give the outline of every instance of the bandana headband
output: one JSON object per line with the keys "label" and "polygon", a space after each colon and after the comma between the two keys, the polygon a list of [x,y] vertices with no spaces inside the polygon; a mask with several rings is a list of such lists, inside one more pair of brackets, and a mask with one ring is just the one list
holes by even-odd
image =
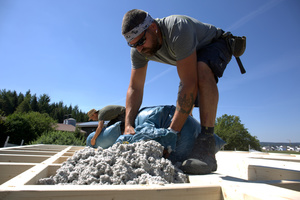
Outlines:
{"label": "bandana headband", "polygon": [[153,23],[154,19],[147,13],[147,14],[144,21],[140,24],[128,32],[124,34],[124,36],[128,43],[130,42],[144,31]]}

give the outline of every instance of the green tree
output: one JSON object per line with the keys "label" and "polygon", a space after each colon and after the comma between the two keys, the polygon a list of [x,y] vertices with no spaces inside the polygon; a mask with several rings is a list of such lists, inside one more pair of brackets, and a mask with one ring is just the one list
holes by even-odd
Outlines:
{"label": "green tree", "polygon": [[14,112],[14,108],[12,100],[12,94],[9,90],[8,93],[6,90],[2,90],[1,92],[1,96],[0,103],[1,109],[5,114],[6,116],[13,113]]}
{"label": "green tree", "polygon": [[26,113],[31,111],[30,100],[30,98],[29,97],[25,97],[25,98],[21,104],[16,108],[16,112],[22,113]]}
{"label": "green tree", "polygon": [[44,94],[42,95],[41,95],[38,101],[39,112],[44,113],[51,113],[48,111],[50,111],[49,107],[50,97],[48,95]]}
{"label": "green tree", "polygon": [[32,95],[31,96],[31,92],[32,91],[28,90],[25,95],[25,98],[31,99]]}
{"label": "green tree", "polygon": [[46,113],[30,112],[26,114],[25,117],[29,122],[31,125],[32,129],[35,133],[36,135],[40,136],[44,132],[50,131],[54,130],[55,124],[56,126],[56,121],[52,118]]}
{"label": "green tree", "polygon": [[81,122],[89,120],[86,113],[82,112],[77,105],[73,107],[72,105],[68,106],[63,104],[63,102],[55,103],[50,104],[50,98],[48,95],[44,94],[37,98],[36,94],[32,95],[29,89],[25,94],[19,93],[18,95],[16,91],[7,91],[4,89],[0,91],[0,110],[4,113],[4,117],[14,113],[15,111],[23,113],[29,112],[31,111],[43,113],[47,113],[54,119],[61,123],[63,122],[65,116],[71,115],[77,122]]}
{"label": "green tree", "polygon": [[249,144],[251,148],[251,149],[260,150],[260,145],[259,141],[256,136],[251,136],[250,134],[241,122],[240,118],[237,116],[224,114],[222,117],[218,117],[216,121],[215,129],[215,133],[219,136],[224,140],[225,140],[227,144],[225,145],[224,149],[229,150],[235,150],[247,151],[249,148]]}
{"label": "green tree", "polygon": [[83,138],[79,138],[75,136],[75,133],[69,132],[56,131],[52,131],[50,132],[46,132],[34,141],[30,143],[33,144],[47,144],[66,145],[70,145],[81,146],[85,146],[85,141]]}
{"label": "green tree", "polygon": [[13,114],[8,116],[5,120],[5,125],[7,128],[7,130],[4,136],[4,138],[8,138],[6,137],[9,136],[9,142],[15,144],[21,144],[22,140],[29,142],[31,138],[36,138],[37,136],[31,130],[31,126],[24,116],[24,114],[17,112],[16,112]]}
{"label": "green tree", "polygon": [[1,137],[5,137],[10,136],[10,138],[9,142],[12,143],[16,144],[20,144],[22,140],[24,140],[24,144],[28,144],[30,141],[34,140],[38,137],[44,132],[54,130],[54,128],[53,128],[56,123],[54,119],[52,119],[49,115],[45,113],[43,114],[36,112],[22,113],[16,112],[11,115],[8,116],[5,120],[5,126],[7,129],[5,133],[2,135],[1,133]]}
{"label": "green tree", "polygon": [[15,110],[18,106],[19,105],[18,102],[18,96],[15,90],[12,94],[12,100],[11,100],[14,110],[15,112]]}
{"label": "green tree", "polygon": [[31,99],[30,105],[32,110],[32,111],[37,112],[39,111],[37,98],[35,94],[34,94]]}
{"label": "green tree", "polygon": [[5,142],[7,137],[5,133],[7,132],[7,128],[5,124],[5,117],[1,115],[3,114],[5,114],[1,112],[1,111],[0,109],[0,147],[4,145]]}
{"label": "green tree", "polygon": [[[22,93],[19,93],[18,98],[18,105],[19,105],[23,102],[25,97],[24,96]],[[12,113],[11,112],[11,114],[12,114]]]}

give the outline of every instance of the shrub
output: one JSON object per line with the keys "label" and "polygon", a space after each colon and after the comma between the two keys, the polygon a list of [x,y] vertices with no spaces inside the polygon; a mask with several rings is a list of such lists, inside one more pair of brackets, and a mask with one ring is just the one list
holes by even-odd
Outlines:
{"label": "shrub", "polygon": [[42,114],[37,112],[21,113],[15,112],[15,113],[6,117],[5,122],[6,132],[2,134],[1,133],[1,138],[4,137],[10,136],[9,142],[15,144],[20,144],[22,140],[24,140],[24,144],[28,144],[30,141],[35,140],[44,132],[54,130],[52,126],[56,123],[54,119],[51,118],[48,114],[44,113]]}
{"label": "shrub", "polygon": [[65,145],[70,145],[81,146],[85,146],[85,139],[82,137],[79,138],[74,135],[76,134],[71,132],[53,131],[49,131],[51,132],[46,132],[43,134],[36,140],[30,143],[33,144],[46,144]]}

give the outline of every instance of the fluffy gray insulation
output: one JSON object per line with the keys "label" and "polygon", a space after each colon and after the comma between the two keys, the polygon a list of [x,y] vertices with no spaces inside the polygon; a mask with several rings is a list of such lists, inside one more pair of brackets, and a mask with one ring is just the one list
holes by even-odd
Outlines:
{"label": "fluffy gray insulation", "polygon": [[187,183],[187,176],[182,171],[172,164],[170,160],[163,158],[163,146],[155,141],[151,140],[149,141],[142,141],[131,144],[122,144],[118,143],[107,149],[103,149],[99,146],[96,150],[90,147],[85,148],[76,152],[72,157],[67,159],[57,171],[55,175],[48,178],[39,179],[38,184],[52,185],[56,184],[87,185],[122,185],[145,184],[158,184],[162,185],[172,183]]}

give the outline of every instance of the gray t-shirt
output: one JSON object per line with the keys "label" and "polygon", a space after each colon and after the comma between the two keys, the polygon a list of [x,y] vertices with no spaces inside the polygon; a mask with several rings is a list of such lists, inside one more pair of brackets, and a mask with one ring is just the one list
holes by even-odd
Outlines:
{"label": "gray t-shirt", "polygon": [[116,105],[110,105],[103,107],[98,113],[98,120],[108,121],[119,117],[124,115],[125,113],[125,107]]}
{"label": "gray t-shirt", "polygon": [[173,15],[160,19],[155,19],[158,23],[162,33],[163,39],[162,47],[156,52],[156,54],[150,57],[146,57],[139,53],[136,48],[131,48],[131,56],[132,68],[136,69],[143,67],[151,60],[159,62],[176,66],[176,61],[183,59],[191,55],[195,50],[197,51],[203,47],[211,43],[213,39],[219,38],[223,32],[222,29],[217,28],[214,26],[209,24],[203,23],[193,18],[187,16],[177,15]]}

